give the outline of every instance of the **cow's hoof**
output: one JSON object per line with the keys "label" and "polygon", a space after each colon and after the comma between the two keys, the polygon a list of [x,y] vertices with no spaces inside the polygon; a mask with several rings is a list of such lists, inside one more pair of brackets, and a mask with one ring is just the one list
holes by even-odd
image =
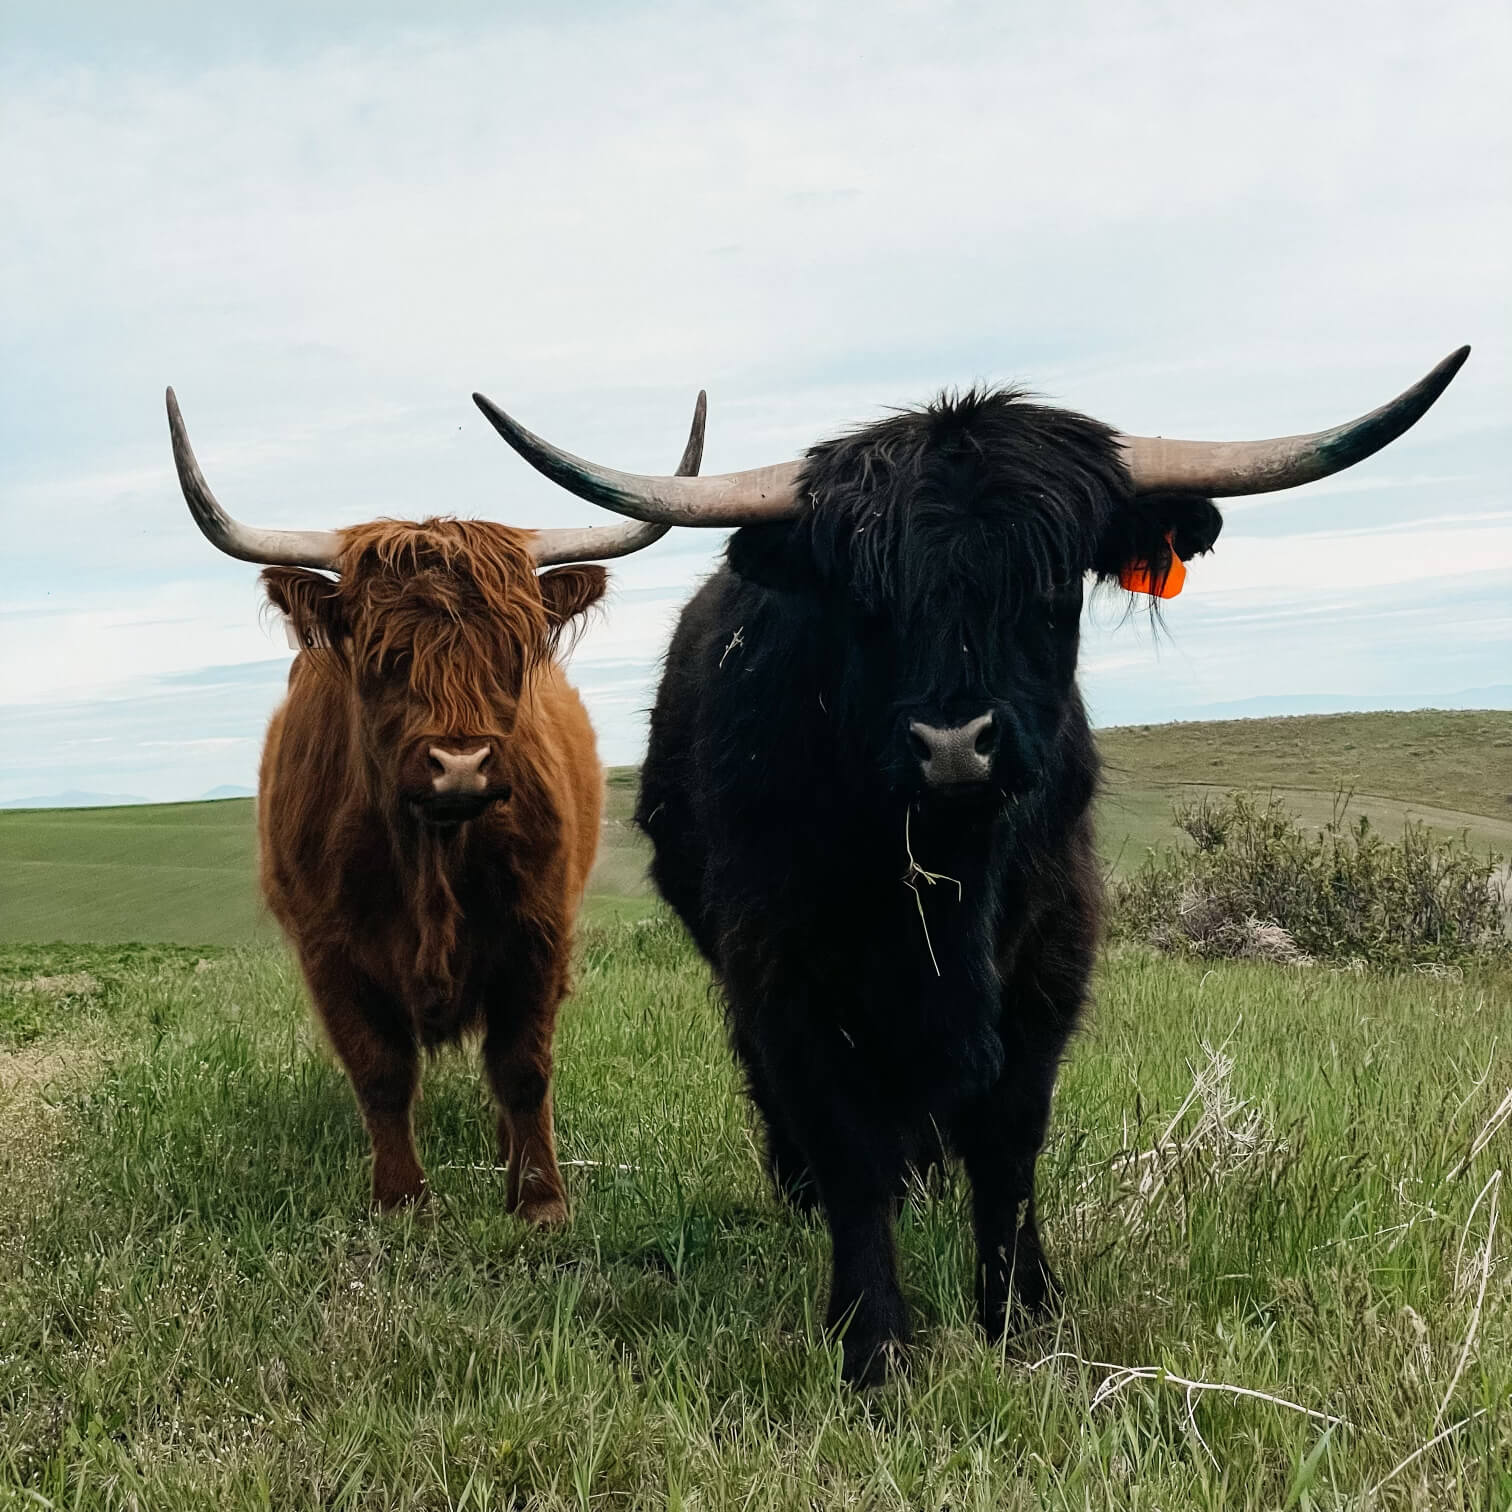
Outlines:
{"label": "cow's hoof", "polygon": [[1047,1284],[1033,1288],[1027,1295],[1017,1290],[1011,1299],[997,1298],[979,1303],[978,1324],[989,1340],[1012,1339],[1056,1320],[1063,1311],[1063,1297],[1059,1286],[1052,1277],[1046,1277]]}
{"label": "cow's hoof", "polygon": [[429,1204],[429,1190],[423,1183],[413,1187],[374,1189],[371,1199],[371,1209],[376,1216],[383,1216],[397,1214],[409,1210],[425,1209]]}
{"label": "cow's hoof", "polygon": [[1063,1311],[1063,1291],[1054,1273],[1042,1257],[1021,1275],[1016,1277],[1012,1310],[1016,1326],[1027,1328],[1052,1319]]}
{"label": "cow's hoof", "polygon": [[539,1198],[523,1200],[517,1207],[516,1216],[534,1227],[551,1229],[565,1226],[569,1220],[569,1210],[564,1198],[556,1196],[544,1196]]}
{"label": "cow's hoof", "polygon": [[843,1342],[842,1377],[848,1384],[859,1389],[873,1389],[882,1385],[890,1376],[904,1372],[907,1366],[908,1350],[905,1341],[895,1337],[865,1340],[847,1334]]}
{"label": "cow's hoof", "polygon": [[772,1178],[774,1190],[779,1200],[801,1217],[808,1217],[818,1213],[820,1206],[817,1189],[806,1170],[791,1176],[774,1172]]}

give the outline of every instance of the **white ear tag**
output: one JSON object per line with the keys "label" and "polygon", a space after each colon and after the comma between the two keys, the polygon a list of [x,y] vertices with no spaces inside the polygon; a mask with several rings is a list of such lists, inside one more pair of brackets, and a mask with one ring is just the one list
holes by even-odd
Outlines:
{"label": "white ear tag", "polygon": [[288,616],[282,616],[287,642],[290,648],[297,652],[308,649],[314,649],[325,644],[324,640],[311,631],[306,638],[302,640],[294,623]]}

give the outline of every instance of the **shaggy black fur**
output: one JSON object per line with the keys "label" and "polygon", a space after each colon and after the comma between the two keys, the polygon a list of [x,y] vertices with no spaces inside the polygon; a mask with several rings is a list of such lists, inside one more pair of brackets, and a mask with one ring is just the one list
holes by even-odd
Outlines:
{"label": "shaggy black fur", "polygon": [[[1133,495],[1107,428],[1001,391],[969,394],[895,416],[810,451],[802,490],[811,507],[792,523],[744,528],[680,618],[654,710],[637,821],[654,843],[653,878],[716,971],[728,1001],[733,1044],[766,1127],[769,1167],[779,1189],[801,1205],[821,1204],[834,1241],[829,1323],[844,1328],[844,1367],[851,1380],[875,1380],[909,1332],[893,1249],[893,1209],[907,1166],[938,1157],[941,1138],[963,1160],[973,1188],[981,1323],[996,1335],[1008,1325],[1011,1301],[1031,1316],[1046,1309],[1056,1287],[1036,1233],[1033,1183],[1059,1060],[1083,1003],[1097,938],[1099,882],[1089,817],[1099,763],[1075,679],[1083,582],[1089,572],[1108,579],[1134,558],[1168,566],[1167,531],[1183,558],[1209,549],[1222,523],[1209,500]],[[969,798],[928,791],[909,743],[909,721],[949,727],[991,710],[1001,733],[988,786]]]}

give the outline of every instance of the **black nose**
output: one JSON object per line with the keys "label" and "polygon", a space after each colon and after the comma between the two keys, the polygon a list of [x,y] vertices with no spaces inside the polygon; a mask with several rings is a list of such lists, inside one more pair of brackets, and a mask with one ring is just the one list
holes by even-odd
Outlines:
{"label": "black nose", "polygon": [[962,724],[947,728],[940,728],[916,722],[909,724],[909,743],[927,785],[933,788],[961,787],[985,783],[991,775],[998,738],[998,731],[994,715],[989,712]]}

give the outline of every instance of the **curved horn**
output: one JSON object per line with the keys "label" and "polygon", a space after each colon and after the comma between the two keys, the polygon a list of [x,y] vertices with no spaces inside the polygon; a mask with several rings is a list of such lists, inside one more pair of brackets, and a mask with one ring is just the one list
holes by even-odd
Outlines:
{"label": "curved horn", "polygon": [[[1469,346],[1457,350],[1402,395],[1355,421],[1322,432],[1263,441],[1224,443],[1182,441],[1124,435],[1117,438],[1125,464],[1137,492],[1174,491],[1225,497],[1291,488],[1330,475],[1369,457],[1409,429],[1433,404],[1469,356]],[[614,512],[661,525],[730,526],[789,518],[799,512],[798,482],[805,464],[799,461],[700,479],[656,477],[619,472],[579,458],[533,434],[479,393],[473,399],[498,432],[527,462],[569,492]]]}
{"label": "curved horn", "polygon": [[619,472],[578,458],[533,434],[481,394],[473,394],[474,402],[507,443],[535,468],[570,493],[617,513],[663,526],[728,526],[787,518],[798,511],[797,482],[804,464],[796,461],[743,472],[707,477],[657,477]]}
{"label": "curved horn", "polygon": [[[600,527],[546,529],[535,532],[531,545],[537,563],[542,566],[579,561],[611,559],[627,555],[648,546],[666,534],[670,526],[636,519],[622,524]],[[696,477],[702,462],[707,405],[706,392],[701,390],[698,395],[689,436],[676,473],[677,478]]]}
{"label": "curved horn", "polygon": [[1466,345],[1448,356],[1421,380],[1394,399],[1358,419],[1322,432],[1266,440],[1242,442],[1201,442],[1123,435],[1118,438],[1126,468],[1137,492],[1172,491],[1222,497],[1262,493],[1306,484],[1352,466],[1389,444],[1417,422],[1443,392],[1470,354]]}
{"label": "curved horn", "polygon": [[201,531],[218,549],[235,558],[261,565],[305,566],[335,570],[343,544],[338,532],[270,529],[248,526],[232,518],[215,499],[200,469],[185,428],[174,390],[170,386],[165,394],[175,464],[186,502]]}

